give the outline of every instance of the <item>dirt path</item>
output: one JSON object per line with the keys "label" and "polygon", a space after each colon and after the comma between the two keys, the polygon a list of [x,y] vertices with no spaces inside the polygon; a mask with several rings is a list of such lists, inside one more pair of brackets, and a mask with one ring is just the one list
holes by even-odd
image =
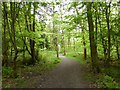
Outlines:
{"label": "dirt path", "polygon": [[60,57],[62,60],[62,62],[56,67],[58,68],[56,68],[45,75],[44,78],[45,78],[42,82],[42,84],[41,82],[40,80],[39,83],[41,83],[41,85],[38,86],[39,89],[39,87],[44,88],[89,88],[88,82],[85,80],[84,81],[83,71],[80,64],[78,64],[80,63],[74,60],[69,59],[64,56],[60,56]]}

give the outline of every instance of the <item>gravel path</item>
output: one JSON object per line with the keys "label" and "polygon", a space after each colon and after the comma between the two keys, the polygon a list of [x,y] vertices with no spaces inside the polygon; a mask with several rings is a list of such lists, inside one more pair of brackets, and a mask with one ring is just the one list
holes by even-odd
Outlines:
{"label": "gravel path", "polygon": [[89,88],[88,82],[85,80],[84,80],[83,76],[84,78],[83,73],[83,69],[79,63],[79,62],[76,61],[65,57],[65,56],[60,55],[60,57],[62,60],[63,61],[59,64],[58,65],[55,69],[49,72],[44,76],[45,78],[45,80],[43,80],[40,86],[42,88]]}

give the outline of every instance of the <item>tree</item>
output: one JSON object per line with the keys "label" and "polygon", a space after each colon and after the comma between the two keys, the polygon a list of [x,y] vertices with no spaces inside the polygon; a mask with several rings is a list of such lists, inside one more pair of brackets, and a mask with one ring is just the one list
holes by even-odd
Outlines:
{"label": "tree", "polygon": [[[2,52],[3,50],[3,60],[2,64],[6,66],[8,66],[8,47],[9,43],[8,45],[7,33],[7,29],[6,25],[7,27],[6,21],[6,17],[5,17],[4,18],[4,28],[3,26],[4,30],[4,36],[2,42],[3,40],[2,45],[3,43],[2,47],[3,45],[2,49],[3,48]],[[4,17],[6,13],[5,10],[6,12],[6,3],[3,3],[4,11],[3,10],[4,15]]]}
{"label": "tree", "polygon": [[111,1],[107,7],[106,5],[106,12],[105,10],[106,14],[106,19],[108,31],[108,49],[107,53],[108,53],[107,61],[106,62],[109,67],[110,57],[110,45],[111,47],[110,43],[111,39],[110,41],[110,34],[111,30],[110,25],[110,19],[109,21],[110,15],[110,7]]}
{"label": "tree", "polygon": [[94,35],[94,27],[93,23],[92,14],[91,7],[92,9],[92,3],[90,2],[91,3],[87,3],[86,8],[87,6],[87,16],[88,20],[89,32],[90,48],[91,52],[91,62],[93,71],[99,73],[100,71],[100,69],[98,63],[98,59],[96,45]]}

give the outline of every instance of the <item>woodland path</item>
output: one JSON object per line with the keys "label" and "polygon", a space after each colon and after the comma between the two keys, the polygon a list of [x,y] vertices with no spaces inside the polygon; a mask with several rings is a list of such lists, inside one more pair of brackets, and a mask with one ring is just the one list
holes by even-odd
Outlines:
{"label": "woodland path", "polygon": [[39,83],[41,83],[40,87],[39,85],[38,88],[42,87],[40,88],[89,88],[89,85],[87,81],[85,79],[84,81],[84,76],[83,71],[85,70],[81,67],[80,63],[74,60],[68,58],[64,56],[60,55],[60,57],[62,60],[63,61],[59,64],[58,65],[56,68],[46,74],[44,77],[45,78],[42,82],[42,84],[40,80]]}

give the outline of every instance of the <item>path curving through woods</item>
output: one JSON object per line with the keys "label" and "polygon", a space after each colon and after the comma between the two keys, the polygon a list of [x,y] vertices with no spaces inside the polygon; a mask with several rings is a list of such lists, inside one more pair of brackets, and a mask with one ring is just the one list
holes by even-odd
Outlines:
{"label": "path curving through woods", "polygon": [[60,57],[62,61],[56,68],[49,72],[44,76],[44,80],[41,82],[40,80],[41,85],[37,88],[89,88],[89,86],[88,82],[84,79],[83,72],[84,69],[81,67],[80,63],[74,60],[68,58],[64,56],[60,55]]}

